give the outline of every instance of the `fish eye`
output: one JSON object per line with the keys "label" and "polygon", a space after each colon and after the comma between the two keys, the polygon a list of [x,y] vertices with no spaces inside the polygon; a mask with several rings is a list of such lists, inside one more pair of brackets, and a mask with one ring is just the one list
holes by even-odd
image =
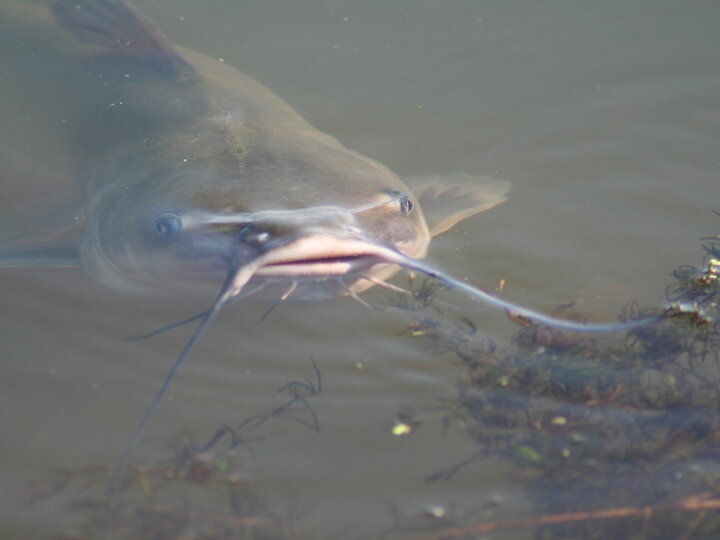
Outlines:
{"label": "fish eye", "polygon": [[272,234],[266,230],[264,230],[251,223],[246,225],[240,229],[238,236],[241,241],[248,244],[261,245],[268,241]]}
{"label": "fish eye", "polygon": [[179,232],[182,228],[182,221],[179,215],[173,213],[169,213],[158,217],[155,221],[155,230],[164,237],[169,237]]}
{"label": "fish eye", "polygon": [[400,198],[399,203],[400,210],[403,216],[409,215],[414,206],[408,195],[405,195]]}

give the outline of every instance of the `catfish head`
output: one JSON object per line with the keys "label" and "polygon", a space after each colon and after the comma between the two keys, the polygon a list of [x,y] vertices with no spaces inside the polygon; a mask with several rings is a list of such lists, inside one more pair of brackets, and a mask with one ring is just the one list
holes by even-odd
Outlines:
{"label": "catfish head", "polygon": [[98,281],[122,290],[203,293],[233,273],[245,277],[231,286],[233,298],[263,288],[286,298],[314,300],[339,295],[352,295],[382,281],[398,269],[396,255],[412,260],[425,256],[431,235],[442,232],[460,220],[506,200],[507,182],[483,182],[473,177],[416,179],[410,187],[382,164],[347,148],[330,136],[312,127],[295,110],[259,82],[216,60],[169,43],[148,19],[126,0],[56,0],[50,4],[57,22],[66,29],[78,56],[75,71],[81,74],[86,109],[72,124],[83,168],[82,181],[88,202],[84,208],[85,228],[78,252],[81,266]]}
{"label": "catfish head", "polygon": [[360,292],[392,275],[398,268],[379,256],[378,248],[389,249],[413,258],[425,256],[431,236],[417,197],[397,176],[370,159],[347,150],[332,139],[329,151],[297,155],[298,151],[275,153],[272,168],[248,166],[253,154],[234,159],[231,167],[218,166],[217,156],[183,169],[157,166],[142,180],[118,182],[100,190],[86,211],[86,227],[80,250],[81,265],[96,279],[115,288],[139,291],[155,290],[193,294],[216,291],[230,268],[253,268],[245,294],[263,289],[267,295],[313,300]]}
{"label": "catfish head", "polygon": [[[568,330],[594,332],[624,330],[655,321],[652,317],[611,324],[590,324],[561,320],[513,304],[422,263],[432,235],[440,234],[458,222],[506,200],[509,184],[463,174],[401,180],[393,172],[367,157],[347,149],[335,139],[313,128],[292,108],[260,83],[215,59],[170,44],[155,26],[126,0],[54,0],[49,4],[55,20],[68,33],[24,56],[33,61],[40,57],[61,83],[72,83],[70,92],[44,94],[43,101],[59,99],[54,109],[63,111],[63,135],[79,170],[85,225],[80,245],[0,248],[0,263],[5,266],[81,265],[94,279],[116,288],[140,291],[215,292],[215,298],[182,350],[129,441],[115,473],[115,478],[184,361],[222,308],[231,300],[263,289],[281,300],[289,298],[311,300],[357,293],[383,281],[402,267],[425,275],[521,318]],[[73,211],[72,232],[79,221]]]}

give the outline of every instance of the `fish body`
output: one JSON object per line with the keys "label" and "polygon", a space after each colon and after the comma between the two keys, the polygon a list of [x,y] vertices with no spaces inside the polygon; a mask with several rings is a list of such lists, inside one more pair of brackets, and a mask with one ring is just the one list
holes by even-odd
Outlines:
{"label": "fish body", "polygon": [[[434,200],[442,202],[436,190],[446,193],[461,188],[454,198],[463,202],[442,217],[453,223],[467,216],[505,200],[506,182],[481,183],[470,177],[456,184],[444,185],[439,177],[412,189],[387,167],[342,145],[334,138],[316,129],[269,89],[229,65],[190,50],[171,45],[137,9],[123,0],[57,0],[37,19],[52,27],[51,36],[39,39],[23,67],[26,73],[47,66],[45,90],[52,98],[40,100],[57,108],[50,119],[71,154],[79,190],[83,223],[75,253],[58,262],[68,263],[72,256],[90,277],[113,288],[128,291],[167,291],[190,295],[218,289],[230,266],[242,267],[263,257],[266,263],[255,269],[244,292],[262,289],[272,295],[309,300],[356,293],[391,275],[398,267],[376,258],[373,246],[386,246],[414,259],[425,255],[432,235],[419,196],[435,189]],[[53,245],[5,251],[6,266],[52,263]],[[51,90],[56,80],[60,90]]]}
{"label": "fish body", "polygon": [[[384,165],[343,146],[337,139],[317,130],[270,90],[232,67],[193,51],[171,45],[152,23],[126,0],[55,0],[47,4],[6,0],[0,3],[0,62],[10,83],[0,88],[0,105],[23,131],[41,133],[66,159],[76,197],[66,206],[38,212],[19,211],[0,222],[0,266],[80,266],[91,278],[121,291],[206,294],[209,288],[217,296],[175,362],[131,438],[116,471],[117,475],[184,361],[217,314],[231,300],[263,290],[280,300],[314,300],[357,293],[378,283],[426,253],[431,238],[458,221],[506,200],[507,184],[464,175],[415,179],[410,186]],[[4,151],[3,181],[34,176],[35,158],[18,145]],[[12,129],[5,125],[1,134],[11,139]]]}
{"label": "fish body", "polygon": [[181,352],[132,436],[116,470],[115,478],[184,361],[219,311],[231,300],[263,290],[279,300],[314,300],[357,293],[383,281],[402,267],[422,273],[522,319],[576,331],[602,332],[624,330],[657,321],[658,316],[604,325],[561,320],[509,303],[417,260],[425,256],[431,237],[452,227],[455,223],[505,201],[509,183],[463,174],[404,179],[372,159],[348,149],[332,137],[315,129],[287,104],[261,84],[222,62],[169,43],[151,22],[126,0],[53,0],[50,4],[1,0],[0,5],[0,61],[4,78],[0,91],[0,111],[9,122],[0,122],[0,133],[6,141],[40,139],[62,156],[63,174],[21,145],[0,145],[2,184],[32,179],[60,184],[72,194],[59,206],[33,213],[23,208],[0,219],[0,266],[80,266],[92,278],[118,290],[206,294],[209,288],[217,295]]}

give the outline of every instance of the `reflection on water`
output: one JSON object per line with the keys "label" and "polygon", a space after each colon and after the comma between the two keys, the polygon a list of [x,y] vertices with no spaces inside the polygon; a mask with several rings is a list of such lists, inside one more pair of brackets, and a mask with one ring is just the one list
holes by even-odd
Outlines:
{"label": "reflection on water", "polygon": [[[269,538],[369,538],[393,530],[392,538],[440,538],[482,522],[498,523],[522,517],[653,505],[655,513],[640,519],[558,525],[538,533],[544,538],[626,536],[630,526],[639,538],[714,537],[720,528],[712,516],[676,506],[691,495],[717,499],[717,329],[692,313],[628,335],[588,338],[526,327],[512,344],[517,327],[502,314],[482,312],[461,298],[444,293],[428,309],[417,313],[372,312],[346,301],[283,307],[258,326],[265,305],[238,304],[222,316],[186,367],[134,459],[140,474],[130,475],[115,507],[105,507],[103,480],[186,336],[179,329],[142,342],[121,341],[201,311],[205,306],[177,299],[132,298],[105,291],[74,270],[35,269],[0,273],[0,355],[4,360],[0,391],[3,479],[0,503],[4,536],[48,538],[69,531],[90,539],[119,513],[129,531],[156,531],[160,537],[246,534]],[[574,301],[559,314],[608,320],[634,298],[647,310],[662,304],[670,270],[699,260],[695,238],[716,230],[718,119],[717,23],[720,7],[716,2],[454,2],[324,0],[258,3],[149,0],[140,3],[172,40],[220,57],[270,86],[317,126],[406,176],[459,171],[494,175],[514,183],[509,203],[432,242],[430,259],[450,273],[491,289],[504,279],[504,295],[543,311]],[[39,156],[40,170],[31,185],[48,185],[54,197],[67,165],[55,141],[27,136],[39,130],[22,124],[22,110],[6,116],[19,130],[0,129],[4,162],[18,154],[11,176]],[[302,396],[311,409],[296,410],[307,424],[316,415],[320,431],[276,415],[252,432],[208,443],[224,424],[238,431],[245,419],[266,415],[292,397],[277,391],[290,381],[314,381],[312,357],[323,375],[322,393]],[[684,269],[669,294],[716,291],[712,275]],[[17,507],[18,489],[31,483],[35,504]],[[428,334],[443,336],[430,342],[441,354],[418,347]],[[12,208],[14,191],[3,190],[2,209]],[[32,199],[41,191],[25,186],[16,195]],[[707,295],[704,308],[713,316],[715,296]],[[510,532],[514,539],[535,531]]]}

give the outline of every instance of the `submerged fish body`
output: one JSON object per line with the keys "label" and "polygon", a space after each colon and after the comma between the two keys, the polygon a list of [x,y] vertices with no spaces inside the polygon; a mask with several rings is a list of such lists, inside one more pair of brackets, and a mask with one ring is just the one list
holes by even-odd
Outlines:
{"label": "submerged fish body", "polygon": [[219,310],[234,298],[264,290],[278,299],[313,300],[357,293],[378,283],[426,253],[431,236],[447,229],[456,222],[505,201],[508,184],[501,181],[482,182],[468,175],[414,179],[411,187],[385,166],[345,147],[334,138],[313,128],[281,99],[259,83],[228,66],[192,51],[172,46],[144,16],[125,0],[55,0],[46,6],[7,0],[0,4],[0,63],[7,69],[15,87],[0,87],[0,104],[14,99],[29,125],[47,118],[47,130],[73,163],[79,194],[77,204],[29,217],[27,212],[9,218],[10,227],[0,225],[0,266],[80,266],[94,279],[116,289],[135,291],[168,291],[195,295],[215,291],[216,298],[180,354],[126,447],[118,472],[180,368]]}
{"label": "submerged fish body", "polygon": [[[122,181],[105,186],[93,202],[80,252],[84,268],[104,282],[121,280],[134,285],[197,287],[199,279],[216,282],[224,276],[230,259],[240,266],[271,250],[307,236],[366,240],[391,246],[412,257],[425,255],[430,236],[420,206],[411,191],[395,174],[373,160],[343,147],[337,140],[314,129],[281,100],[253,80],[228,67],[188,51],[193,63],[171,88],[155,87],[160,105],[148,112],[158,117],[153,126],[172,125],[172,129],[150,130],[153,144],[147,147],[148,135],[133,137],[120,147],[115,143],[106,150],[112,162],[122,161],[130,165]],[[261,268],[252,281],[299,282],[294,296],[316,298],[340,293],[340,283],[330,278],[344,274],[341,266],[331,267],[327,260],[337,257],[331,249],[324,253],[321,245],[314,245],[315,253],[297,254],[298,265],[263,273]],[[147,89],[139,96],[131,82],[124,85],[126,90],[118,99],[127,108],[136,100],[147,104]],[[374,274],[369,260],[361,261],[363,253],[342,253],[336,255],[347,261],[354,256],[356,269]],[[112,240],[117,237],[127,239],[120,246]]]}
{"label": "submerged fish body", "polygon": [[[45,56],[55,78],[77,81],[63,96],[69,102],[63,131],[72,150],[83,195],[84,227],[77,251],[77,260],[90,277],[121,290],[197,293],[209,287],[216,291],[230,267],[239,268],[262,259],[243,291],[252,292],[261,288],[294,299],[316,299],[359,292],[392,274],[398,268],[376,257],[375,246],[383,246],[413,258],[425,256],[431,235],[419,197],[426,192],[431,203],[458,186],[420,180],[415,192],[394,173],[372,159],[348,149],[332,137],[315,129],[270,90],[230,66],[195,52],[170,45],[149,21],[124,0],[57,0],[51,4],[55,26],[65,29],[55,49],[34,51],[38,66]],[[458,208],[445,212],[443,230],[454,222],[505,200],[506,183],[484,183],[465,177],[459,184]],[[30,251],[15,250],[16,265],[52,263],[52,250],[40,248]],[[13,251],[6,249],[6,266],[12,266]]]}
{"label": "submerged fish body", "polygon": [[[81,266],[90,277],[117,289],[140,291],[170,291],[192,294],[214,290],[216,297],[172,367],[129,442],[119,465],[123,464],[184,361],[221,308],[234,298],[269,289],[276,299],[317,299],[355,294],[379,283],[402,267],[422,273],[521,318],[569,330],[600,332],[623,330],[651,322],[657,317],[607,324],[588,324],[562,320],[514,305],[418,261],[425,255],[431,238],[464,219],[507,200],[508,183],[461,174],[402,180],[382,164],[346,148],[332,137],[313,128],[288,105],[261,84],[226,65],[192,51],[173,46],[127,0],[53,0],[49,5],[1,0],[0,5],[0,59],[6,84],[0,85],[0,111],[16,120],[24,138],[34,130],[64,152],[78,187],[77,201],[35,214],[22,209],[0,222],[0,267],[35,266]],[[2,181],[38,174],[32,169],[37,158],[17,145],[10,150],[0,147]]]}
{"label": "submerged fish body", "polygon": [[[80,251],[81,262],[86,271],[104,283],[123,288],[173,288],[185,293],[208,281],[215,289],[226,273],[229,262],[241,266],[271,250],[312,234],[319,242],[312,253],[296,253],[295,258],[304,265],[285,263],[285,272],[253,275],[253,284],[296,282],[295,298],[317,298],[334,295],[353,285],[328,278],[365,271],[374,275],[370,259],[352,251],[338,255],[322,248],[322,237],[366,239],[394,246],[411,257],[424,254],[430,237],[417,201],[398,177],[373,160],[344,148],[337,140],[313,128],[292,109],[264,87],[234,69],[187,50],[176,65],[159,67],[156,61],[136,67],[136,59],[116,70],[117,58],[108,59],[115,77],[112,102],[118,104],[104,121],[125,129],[118,141],[118,129],[111,129],[114,138],[96,151],[103,163],[118,164],[116,179],[96,189]],[[353,273],[341,271],[349,266],[312,265],[311,260],[325,261],[339,256],[347,261],[354,257]],[[400,204],[419,207],[410,215],[403,215]],[[61,20],[67,15],[55,6]],[[134,113],[128,122],[127,111]]]}

